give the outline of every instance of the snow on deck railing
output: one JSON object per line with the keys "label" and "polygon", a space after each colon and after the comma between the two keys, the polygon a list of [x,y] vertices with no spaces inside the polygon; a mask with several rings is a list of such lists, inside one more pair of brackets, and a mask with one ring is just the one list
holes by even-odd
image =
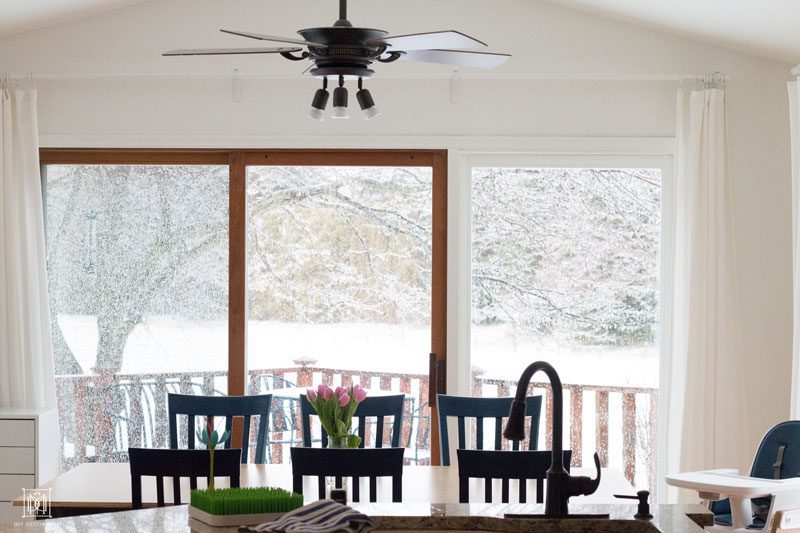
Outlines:
{"label": "snow on deck railing", "polygon": [[[111,374],[58,376],[56,380],[64,448],[65,469],[86,461],[109,462],[127,460],[127,448],[131,446],[168,447],[167,393],[212,395],[225,393],[227,371],[139,374]],[[584,401],[594,401],[594,445],[604,466],[609,465],[609,395],[621,400],[621,413],[615,412],[611,441],[621,445],[621,455],[614,463],[621,465],[628,480],[635,484],[637,477],[652,490],[655,486],[657,427],[657,389],[598,385],[564,384],[565,405],[569,406],[569,416],[564,421],[575,467],[582,463],[584,439],[584,425]],[[428,463],[430,456],[430,410],[428,404],[428,375],[315,367],[316,360],[295,360],[297,366],[249,371],[248,395],[289,387],[310,387],[319,383],[348,386],[356,382],[369,389],[391,390],[407,395],[401,444],[409,449],[405,459],[419,464]],[[275,398],[272,410],[269,448],[271,462],[282,462],[286,456],[284,446],[302,443],[298,407],[293,400]],[[472,394],[505,397],[514,393],[517,381],[486,378],[478,371],[473,373]],[[552,391],[547,383],[532,383],[532,391],[545,391],[544,433],[543,447],[549,447],[552,437]],[[180,439],[184,446],[188,438],[184,429]],[[641,467],[645,480],[636,474]],[[252,443],[259,426],[254,425]],[[389,431],[384,436],[388,443]]]}

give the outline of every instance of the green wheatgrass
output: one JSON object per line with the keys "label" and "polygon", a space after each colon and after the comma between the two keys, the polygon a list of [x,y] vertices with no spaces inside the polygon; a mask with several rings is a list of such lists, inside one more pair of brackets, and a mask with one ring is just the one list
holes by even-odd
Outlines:
{"label": "green wheatgrass", "polygon": [[287,512],[303,506],[303,496],[280,488],[259,487],[255,488],[232,488],[218,489],[211,492],[204,490],[192,490],[190,499],[192,506],[213,515],[261,514]]}

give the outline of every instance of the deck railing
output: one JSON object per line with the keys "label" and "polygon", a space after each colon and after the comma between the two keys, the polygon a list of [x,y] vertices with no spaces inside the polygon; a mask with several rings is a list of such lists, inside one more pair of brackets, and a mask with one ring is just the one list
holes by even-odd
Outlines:
{"label": "deck railing", "polygon": [[[168,431],[166,398],[168,393],[199,394],[207,395],[222,394],[226,388],[226,371],[141,374],[109,374],[60,376],[56,378],[64,454],[65,470],[82,462],[126,461],[128,446],[166,447]],[[578,467],[582,462],[584,449],[595,448],[604,466],[619,466],[632,483],[655,488],[658,398],[657,389],[573,384],[564,384],[565,420],[565,446],[573,449],[573,464]],[[425,464],[430,460],[430,416],[427,375],[325,368],[314,366],[316,361],[302,358],[292,367],[250,370],[248,394],[263,393],[287,387],[310,387],[319,383],[348,386],[356,382],[369,389],[403,392],[407,397],[401,442],[407,449],[407,461]],[[294,401],[276,398],[272,410],[269,447],[271,462],[281,462],[286,456],[285,446],[300,442],[299,412]],[[516,381],[485,378],[478,368],[473,372],[472,395],[509,396],[516,388]],[[533,393],[544,393],[545,403],[541,448],[548,448],[552,437],[552,391],[547,383],[532,383]],[[584,432],[586,417],[594,417],[594,438]],[[184,443],[189,436],[182,435]]]}

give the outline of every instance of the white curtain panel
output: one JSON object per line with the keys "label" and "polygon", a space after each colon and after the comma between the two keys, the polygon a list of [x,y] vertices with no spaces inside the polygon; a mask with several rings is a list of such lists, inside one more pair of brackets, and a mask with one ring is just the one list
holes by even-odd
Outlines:
{"label": "white curtain panel", "polygon": [[17,407],[34,408],[55,406],[54,369],[49,318],[42,194],[39,168],[36,89],[5,81],[0,87],[0,353],[0,407]]}
{"label": "white curtain panel", "polygon": [[794,326],[793,355],[792,390],[790,417],[797,420],[800,416],[800,81],[793,81],[788,83],[790,108],[791,148],[792,170],[792,197],[793,241],[793,299],[794,313],[793,322]]}
{"label": "white curtain panel", "polygon": [[[665,249],[667,268],[662,279],[667,285],[665,340],[669,350],[665,355],[668,359],[667,382],[662,389],[665,395],[666,474],[715,468],[748,468],[754,451],[749,449],[751,440],[746,421],[746,403],[736,281],[731,188],[727,157],[725,90],[717,88],[678,93],[677,154],[674,194],[674,214]],[[680,499],[696,499],[696,495],[681,494]],[[678,495],[671,490],[667,497],[673,499]]]}

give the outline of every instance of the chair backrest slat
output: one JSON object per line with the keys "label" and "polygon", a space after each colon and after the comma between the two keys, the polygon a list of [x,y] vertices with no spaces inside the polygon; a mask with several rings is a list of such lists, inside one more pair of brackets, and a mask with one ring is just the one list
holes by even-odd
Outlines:
{"label": "chair backrest slat", "polygon": [[[195,417],[191,415],[187,415],[187,427],[188,437],[187,441],[189,449],[195,449],[195,432],[196,434],[195,425]],[[171,440],[170,445],[171,448],[178,448],[177,440],[174,445]]]}
{"label": "chair backrest slat", "polygon": [[466,448],[466,437],[465,420],[465,416],[458,416],[458,448]]}
{"label": "chair backrest slat", "polygon": [[[392,502],[402,502],[402,482],[404,448],[332,449],[326,448],[292,447],[291,452],[293,479],[293,491],[302,494],[303,488],[303,476],[318,476],[319,498],[325,498],[325,477],[335,477],[339,486],[343,477],[351,477],[355,488],[362,477],[368,477],[370,486],[370,502],[377,502],[377,477],[392,477]],[[354,488],[352,495],[354,502],[360,501],[360,492]]]}
{"label": "chair backrest slat", "polygon": [[[525,480],[536,480],[537,486],[536,503],[542,503],[543,491],[543,482],[551,463],[552,455],[550,451],[514,451],[472,450],[458,449],[459,489],[459,502],[464,503],[469,503],[469,479],[473,478],[484,479],[484,499],[486,503],[492,503],[492,479],[500,479],[502,483],[501,499],[503,503],[509,503],[509,480],[516,479],[520,482],[519,495],[520,503],[525,503],[526,495]],[[565,450],[563,454],[564,465],[568,472],[572,454],[571,450]]]}
{"label": "chair backrest slat", "polygon": [[[495,418],[495,449],[499,450],[502,446],[502,420],[508,416],[513,398],[509,397],[497,398],[465,397],[443,395],[439,394],[437,398],[437,402],[440,442],[440,459],[443,466],[450,466],[450,442],[447,421],[447,417],[457,417],[458,423],[458,449],[467,449],[465,418],[476,418],[476,445],[479,450],[484,449],[484,418]],[[536,450],[538,446],[539,423],[541,414],[542,397],[537,395],[526,397],[526,417],[530,417],[530,438],[528,442],[528,450]],[[512,444],[515,451],[519,449],[518,441]]]}
{"label": "chair backrest slat", "polygon": [[[242,434],[248,437],[249,442],[249,436],[251,433],[251,416],[246,414],[243,418],[243,427]],[[228,439],[226,443],[230,448],[232,439]],[[231,420],[232,417],[228,417],[227,420]]]}
{"label": "chair backrest slat", "polygon": [[172,477],[173,487],[173,500],[175,505],[181,505],[182,503],[181,493],[180,486],[180,477]]}
{"label": "chair backrest slat", "polygon": [[[198,396],[169,393],[168,398],[168,412],[169,422],[170,448],[175,449],[179,448],[178,435],[178,415],[186,415],[188,431],[188,449],[195,449],[195,417],[225,417],[225,431],[232,431],[232,422],[234,417],[244,417],[244,422],[241,436],[241,463],[247,463],[250,449],[251,417],[255,416],[259,417],[259,429],[257,437],[255,463],[266,463],[265,450],[272,398],[271,394],[245,396]],[[230,439],[219,447],[223,449],[228,449],[232,446],[234,439],[232,434]]]}
{"label": "chair backrest slat", "polygon": [[[375,443],[375,447],[379,448],[383,447],[384,427],[384,415],[378,415],[377,418],[376,430]],[[366,421],[365,417],[361,417],[359,423],[366,426]]]}
{"label": "chair backrest slat", "polygon": [[163,476],[156,476],[157,500],[157,507],[164,507],[165,505],[164,493],[163,480]]}
{"label": "chair backrest slat", "polygon": [[[363,444],[366,442],[366,426],[365,419],[366,418],[362,417],[357,419],[359,423],[357,431],[358,436],[361,438]],[[323,434],[325,432],[324,427],[322,430]],[[310,415],[308,420],[310,421]],[[310,422],[308,424],[310,427]]]}
{"label": "chair backrest slat", "polygon": [[[209,477],[209,450],[185,450],[163,449],[129,448],[128,452],[130,461],[132,504],[133,509],[142,509],[142,476],[155,477],[157,485],[157,505],[161,507],[166,506],[163,482],[165,477],[172,477],[173,503],[179,506],[182,502],[180,491],[180,477],[187,477],[196,484],[197,477]],[[231,487],[240,487],[240,449],[215,450],[215,477],[229,477]]]}
{"label": "chair backrest slat", "polygon": [[[385,417],[390,416],[394,417],[391,436],[391,447],[396,448],[400,447],[400,439],[402,434],[401,425],[405,395],[400,394],[385,396],[368,396],[359,404],[353,416],[358,419],[359,425],[357,432],[362,439],[361,448],[366,447],[366,418],[376,418],[375,447],[379,448],[383,447],[383,441],[385,421]],[[316,411],[303,393],[300,397],[303,443],[304,447],[311,447],[312,443],[311,427],[311,415],[316,416]],[[327,446],[328,436],[324,429],[322,429],[322,448]]]}
{"label": "chair backrest slat", "polygon": [[[223,448],[231,446],[232,438],[232,428],[233,416],[227,416],[225,423],[225,431],[230,432],[231,436],[224,444],[223,442]],[[245,445],[245,439],[242,440],[243,447],[246,449],[249,445],[249,432],[245,433],[243,430],[242,436],[247,436],[247,445]],[[242,462],[246,462],[243,457]]]}

